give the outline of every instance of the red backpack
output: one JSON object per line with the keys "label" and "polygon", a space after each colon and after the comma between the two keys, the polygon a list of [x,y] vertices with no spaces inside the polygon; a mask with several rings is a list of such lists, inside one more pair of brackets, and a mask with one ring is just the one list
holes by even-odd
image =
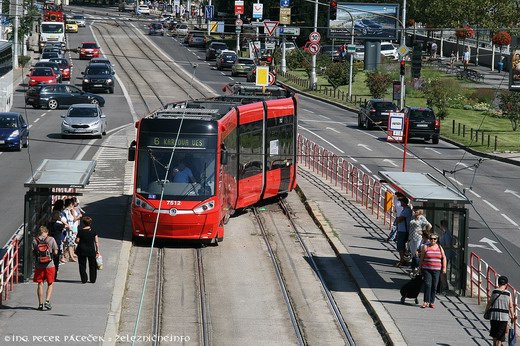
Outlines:
{"label": "red backpack", "polygon": [[41,263],[48,263],[52,261],[52,259],[51,250],[49,245],[46,240],[47,240],[47,237],[43,240],[38,237],[37,239],[36,256],[38,262]]}

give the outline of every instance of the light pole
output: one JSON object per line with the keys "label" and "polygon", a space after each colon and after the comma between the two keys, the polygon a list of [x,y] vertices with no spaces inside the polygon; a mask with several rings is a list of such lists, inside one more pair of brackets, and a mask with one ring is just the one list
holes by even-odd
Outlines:
{"label": "light pole", "polygon": [[[311,72],[311,90],[315,90],[317,86],[316,64],[316,54],[313,54],[311,60],[312,65]],[[318,28],[317,29],[318,19],[318,0],[315,0],[314,3],[315,3],[314,22],[314,32],[317,32]]]}
{"label": "light pole", "polygon": [[[406,0],[403,0],[402,18],[401,21],[402,28],[401,37],[401,46],[404,47],[405,45],[405,33],[406,11]],[[400,79],[401,84],[400,101],[400,109],[404,109],[405,84],[405,76],[401,74]],[[405,59],[405,55],[402,55],[401,58],[403,60]]]}

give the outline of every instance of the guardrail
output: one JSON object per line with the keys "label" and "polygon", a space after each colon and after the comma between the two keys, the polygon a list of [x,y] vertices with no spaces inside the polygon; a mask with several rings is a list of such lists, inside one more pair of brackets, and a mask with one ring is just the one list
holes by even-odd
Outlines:
{"label": "guardrail", "polygon": [[[482,295],[484,293],[486,298],[485,303],[490,299],[492,291],[498,286],[497,280],[500,275],[499,273],[479,256],[473,252],[470,253],[470,262],[468,267],[470,282],[470,293],[472,298],[476,293],[479,306],[484,301]],[[507,289],[511,292],[513,300],[514,308],[517,314],[517,316],[520,315],[520,309],[518,305],[518,301],[520,295],[516,288],[508,284]],[[517,330],[520,325],[518,319],[515,322],[515,336]]]}
{"label": "guardrail", "polygon": [[378,180],[349,162],[326,149],[298,134],[297,142],[299,162],[324,178],[332,184],[338,186],[358,202],[378,218],[382,218],[385,225],[390,229],[394,217],[392,208],[390,203],[386,203],[389,199],[393,200],[393,192],[388,189]]}
{"label": "guardrail", "polygon": [[3,298],[7,300],[9,296],[9,292],[14,289],[14,284],[18,283],[19,271],[19,255],[20,243],[23,241],[24,225],[21,225],[6,244],[2,250],[4,252],[0,261],[0,306],[2,303]]}

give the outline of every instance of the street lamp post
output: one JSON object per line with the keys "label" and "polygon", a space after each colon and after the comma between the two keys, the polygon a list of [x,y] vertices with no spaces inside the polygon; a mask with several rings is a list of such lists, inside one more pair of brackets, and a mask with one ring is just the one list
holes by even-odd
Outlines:
{"label": "street lamp post", "polygon": [[[312,66],[311,71],[311,90],[315,90],[317,86],[316,64],[317,59],[316,58],[316,54],[314,54],[313,53],[311,62]],[[314,32],[317,32],[318,28],[317,29],[318,23],[318,0],[315,0],[314,3],[315,3],[314,22]]]}
{"label": "street lamp post", "polygon": [[[401,21],[402,26],[401,39],[401,46],[403,46],[404,47],[406,42],[405,39],[406,31],[405,33],[406,12],[406,0],[403,0],[402,18]],[[400,109],[404,108],[405,86],[405,76],[401,74],[400,79],[401,83],[400,102]],[[401,58],[403,61],[405,58],[404,54]]]}

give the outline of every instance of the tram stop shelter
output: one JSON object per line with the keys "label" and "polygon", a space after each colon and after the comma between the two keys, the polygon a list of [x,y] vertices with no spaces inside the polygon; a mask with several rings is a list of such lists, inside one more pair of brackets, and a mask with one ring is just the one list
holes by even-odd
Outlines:
{"label": "tram stop shelter", "polygon": [[[447,281],[449,289],[460,295],[464,295],[466,287],[466,275],[469,258],[467,239],[468,239],[469,212],[466,206],[470,202],[465,195],[445,185],[430,174],[426,173],[380,171],[379,174],[382,178],[382,183],[386,183],[392,190],[402,192],[411,202],[414,209],[422,209],[427,220],[431,223],[433,230],[439,237],[439,242],[445,251],[447,262]],[[448,227],[440,227],[444,224]]]}
{"label": "tram stop shelter", "polygon": [[68,160],[45,159],[33,173],[32,177],[27,181],[23,185],[29,189],[26,193],[24,201],[24,229],[22,257],[21,258],[23,280],[28,280],[33,272],[32,251],[31,245],[34,236],[37,234],[39,226],[47,224],[50,218],[53,203],[58,199],[68,196],[78,196],[82,194],[77,192],[77,188],[85,188],[89,183],[90,178],[95,169],[96,161]]}

